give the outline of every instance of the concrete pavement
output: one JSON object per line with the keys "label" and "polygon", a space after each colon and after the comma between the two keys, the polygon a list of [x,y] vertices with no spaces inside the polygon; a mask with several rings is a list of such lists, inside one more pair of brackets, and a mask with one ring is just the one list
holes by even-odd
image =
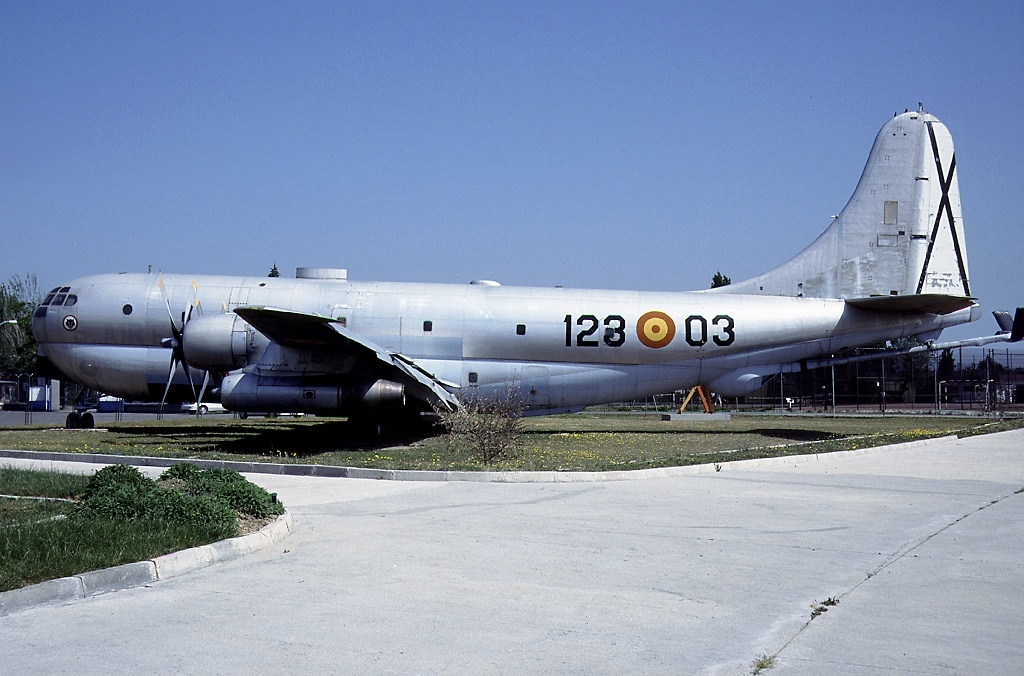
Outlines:
{"label": "concrete pavement", "polygon": [[[406,482],[254,474],[246,476],[279,495],[295,518],[292,536],[254,554],[154,584],[0,618],[0,673],[191,673],[743,674],[760,654],[778,655],[773,674],[1018,674],[1024,661],[1024,562],[1024,431],[768,464],[724,464],[720,472],[610,482],[546,483]],[[832,597],[841,602],[811,621],[811,604]]]}

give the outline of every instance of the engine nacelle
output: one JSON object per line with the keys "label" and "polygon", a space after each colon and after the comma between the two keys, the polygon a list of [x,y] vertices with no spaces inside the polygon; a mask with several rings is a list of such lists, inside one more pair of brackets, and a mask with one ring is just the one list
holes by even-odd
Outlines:
{"label": "engine nacelle", "polygon": [[185,324],[182,340],[184,359],[190,366],[198,369],[223,373],[238,369],[257,359],[269,343],[268,339],[253,329],[240,317],[231,312],[226,314],[194,316]]}
{"label": "engine nacelle", "polygon": [[221,403],[228,409],[236,411],[300,412],[309,413],[342,413],[353,410],[386,408],[405,405],[405,386],[400,383],[386,380],[358,381],[341,386],[305,383],[295,378],[271,378],[242,373],[229,375],[224,378],[220,390]]}
{"label": "engine nacelle", "polygon": [[709,382],[708,386],[711,391],[721,396],[740,396],[748,394],[758,389],[762,384],[764,375],[771,375],[761,373],[755,368],[739,369],[722,375]]}

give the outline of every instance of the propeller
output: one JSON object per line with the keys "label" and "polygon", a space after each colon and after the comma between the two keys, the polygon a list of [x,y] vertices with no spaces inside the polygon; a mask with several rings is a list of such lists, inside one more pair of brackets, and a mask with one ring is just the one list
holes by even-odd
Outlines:
{"label": "propeller", "polygon": [[171,386],[176,369],[180,364],[191,387],[198,413],[198,405],[202,398],[210,381],[210,372],[205,371],[200,390],[197,394],[189,365],[184,358],[184,330],[194,311],[202,315],[202,307],[198,297],[198,287],[195,281],[191,281],[191,288],[187,297],[185,309],[180,316],[181,324],[180,329],[175,320],[162,278],[157,283],[167,309],[172,335],[161,340],[161,345],[171,349],[171,355],[166,385],[160,404],[161,415]]}

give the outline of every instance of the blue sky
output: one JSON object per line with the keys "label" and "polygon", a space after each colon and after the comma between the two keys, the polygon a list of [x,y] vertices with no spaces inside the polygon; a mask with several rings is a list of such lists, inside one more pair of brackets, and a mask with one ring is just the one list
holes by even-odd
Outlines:
{"label": "blue sky", "polygon": [[[35,273],[43,290],[81,275],[120,270],[264,275],[275,262],[286,276],[298,266],[347,267],[350,279],[458,282],[487,277],[507,284],[672,290],[706,288],[717,269],[739,281],[781,263],[812,240],[848,201],[878,129],[895,112],[923,104],[949,127],[955,140],[973,290],[987,310],[1024,304],[1020,259],[1024,248],[1024,2],[896,4],[889,2],[658,3],[150,2],[0,2],[0,278]],[[989,332],[990,318],[967,333]]]}

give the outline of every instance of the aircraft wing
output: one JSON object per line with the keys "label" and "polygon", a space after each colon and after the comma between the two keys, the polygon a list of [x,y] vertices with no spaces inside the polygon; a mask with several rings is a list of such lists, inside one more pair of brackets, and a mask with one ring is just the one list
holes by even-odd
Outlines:
{"label": "aircraft wing", "polygon": [[416,397],[452,410],[459,407],[459,401],[438,379],[403,355],[385,350],[371,341],[349,330],[339,322],[330,318],[288,310],[256,306],[234,308],[234,312],[270,340],[284,348],[350,355],[377,369],[384,368],[392,379],[405,384]]}

